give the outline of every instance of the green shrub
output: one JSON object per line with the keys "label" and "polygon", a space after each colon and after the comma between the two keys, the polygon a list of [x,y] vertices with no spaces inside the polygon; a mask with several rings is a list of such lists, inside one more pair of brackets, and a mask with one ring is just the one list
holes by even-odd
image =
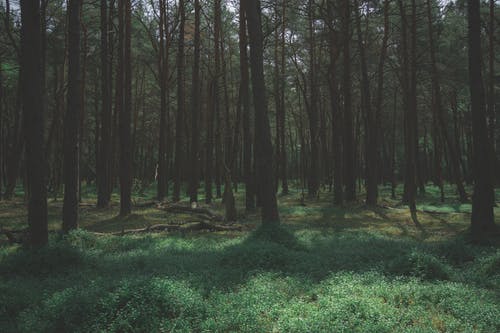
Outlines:
{"label": "green shrub", "polygon": [[431,254],[415,250],[408,254],[395,259],[388,263],[387,267],[387,271],[392,274],[408,276],[414,276],[426,280],[447,280],[451,279],[453,272],[450,266],[448,265],[440,259]]}

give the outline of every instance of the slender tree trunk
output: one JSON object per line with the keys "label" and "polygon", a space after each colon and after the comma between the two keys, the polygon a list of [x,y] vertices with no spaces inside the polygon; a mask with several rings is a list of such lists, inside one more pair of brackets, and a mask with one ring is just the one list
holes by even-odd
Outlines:
{"label": "slender tree trunk", "polygon": [[240,99],[243,110],[243,169],[245,184],[245,206],[247,211],[255,209],[255,194],[252,161],[252,137],[250,129],[250,116],[249,85],[248,59],[247,50],[247,33],[245,5],[245,1],[240,1],[239,24],[239,39],[240,61],[240,74],[241,78],[240,83]]}
{"label": "slender tree trunk", "polygon": [[166,45],[166,31],[168,30],[166,0],[160,0],[159,13],[160,17],[159,24],[160,39],[158,64],[159,72],[160,100],[160,116],[159,133],[158,158],[157,181],[157,200],[162,201],[165,197],[168,185],[167,176],[167,172],[168,168],[167,163],[167,154],[166,150],[167,142],[167,98],[166,93],[168,82],[168,49]]}
{"label": "slender tree trunk", "polygon": [[281,134],[280,142],[281,146],[280,151],[280,165],[282,185],[282,194],[286,195],[289,193],[288,182],[288,165],[285,134],[286,132],[286,110],[285,99],[286,77],[286,66],[285,55],[286,49],[285,45],[286,33],[286,16],[287,0],[282,0],[281,27],[281,47],[280,54],[281,58],[280,77],[281,83],[279,91],[280,107],[281,107],[278,120],[280,124],[280,136]]}
{"label": "slender tree trunk", "polygon": [[195,0],[194,6],[195,8],[195,21],[194,44],[194,62],[192,76],[192,94],[191,117],[191,159],[190,163],[191,167],[190,182],[190,199],[191,203],[199,201],[198,200],[197,196],[199,184],[199,168],[200,164],[199,151],[199,132],[198,123],[200,111],[200,30],[200,13],[201,9],[200,0]]}
{"label": "slender tree trunk", "polygon": [[222,194],[221,189],[222,151],[222,127],[222,121],[220,113],[220,78],[221,74],[220,55],[220,42],[221,20],[221,0],[214,0],[214,60],[215,58],[214,81],[213,100],[214,106],[215,128],[215,181],[217,198],[221,198]]}
{"label": "slender tree trunk", "polygon": [[123,102],[121,111],[119,115],[120,143],[120,216],[129,215],[131,211],[132,167],[132,154],[133,148],[131,145],[131,123],[132,95],[131,44],[131,0],[120,0],[123,11],[118,15],[123,18],[121,22],[125,24],[122,29],[123,43],[123,49],[120,49],[120,56],[123,60],[123,86],[116,89],[122,89]]}
{"label": "slender tree trunk", "polygon": [[76,0],[70,0],[68,3],[68,24],[69,28],[68,49],[68,86],[67,107],[64,122],[64,190],[63,219],[62,229],[66,233],[77,228],[78,224],[79,181],[79,142],[80,131],[79,124],[80,118],[82,111],[82,101],[80,55],[81,6],[80,2]]}
{"label": "slender tree trunk", "polygon": [[[372,110],[371,104],[372,104],[365,48],[361,27],[361,14],[357,0],[354,1],[356,9],[356,26],[361,66],[361,84],[362,106],[365,117],[365,130],[366,140],[365,154],[366,174],[366,203],[369,205],[376,205],[378,196],[377,163],[378,150],[377,137],[378,136],[377,129],[378,125],[377,122],[376,115]],[[386,39],[384,34],[384,40],[386,44]],[[383,64],[382,66],[382,73],[383,71]]]}
{"label": "slender tree trunk", "polygon": [[177,107],[176,130],[175,157],[174,176],[173,202],[176,202],[180,200],[180,194],[182,178],[183,174],[182,170],[184,163],[185,146],[183,129],[184,125],[185,100],[184,81],[184,77],[185,73],[184,68],[184,41],[185,19],[185,5],[184,0],[179,0],[179,18],[180,16],[179,26],[177,64],[177,83],[178,87],[177,96]]}
{"label": "slender tree trunk", "polygon": [[343,117],[344,124],[343,133],[343,167],[345,190],[345,197],[346,201],[356,201],[356,181],[355,158],[354,136],[353,119],[351,92],[351,55],[350,50],[351,30],[350,26],[351,16],[351,11],[350,0],[344,0],[343,3],[343,58],[343,70],[342,89],[344,102]]}
{"label": "slender tree trunk", "polygon": [[473,139],[473,160],[474,190],[472,206],[471,225],[471,229],[474,234],[480,234],[494,230],[495,226],[493,209],[494,199],[494,192],[492,180],[492,148],[489,140],[487,127],[485,101],[481,66],[482,62],[481,47],[481,35],[480,0],[468,0],[468,36],[469,58],[469,77],[471,100],[472,123]]}
{"label": "slender tree trunk", "polygon": [[309,171],[308,176],[308,196],[312,198],[317,197],[319,189],[319,179],[320,175],[319,162],[319,133],[318,129],[317,90],[315,68],[315,58],[314,13],[314,0],[309,0],[308,5],[309,42],[309,84],[310,96],[309,107],[307,108],[309,121],[311,154]]}
{"label": "slender tree trunk", "polygon": [[331,114],[332,142],[333,168],[333,181],[334,203],[337,205],[342,205],[344,200],[343,191],[343,175],[342,166],[343,162],[342,145],[342,126],[343,120],[342,113],[340,109],[338,85],[338,81],[336,71],[337,62],[339,57],[339,48],[337,44],[337,33],[333,28],[333,22],[334,18],[333,13],[333,6],[331,2],[328,2],[328,21],[327,25],[329,30],[329,56],[330,60],[329,69],[329,84],[330,92]]}
{"label": "slender tree trunk", "polygon": [[97,207],[103,208],[109,205],[111,195],[110,190],[111,154],[112,149],[111,134],[112,111],[111,98],[111,67],[109,51],[109,42],[108,9],[107,0],[101,0],[100,14],[101,24],[101,114],[101,122],[99,151],[97,163]]}
{"label": "slender tree trunk", "polygon": [[413,5],[414,0],[412,0],[412,35],[411,48],[409,51],[408,40],[408,28],[407,15],[402,0],[398,0],[400,14],[401,16],[401,41],[402,73],[403,107],[405,111],[404,123],[405,135],[405,184],[403,201],[406,202],[409,206],[413,221],[419,227],[419,223],[417,219],[416,210],[416,150],[417,146],[416,137],[416,79],[416,70],[415,65],[416,56],[415,52],[416,42],[416,35],[413,33],[416,28],[416,23],[414,15],[415,9]]}
{"label": "slender tree trunk", "polygon": [[255,122],[256,178],[259,183],[259,193],[262,205],[262,224],[275,224],[279,223],[279,217],[277,205],[276,194],[274,188],[274,172],[271,166],[273,162],[273,152],[268,114],[263,63],[263,37],[261,23],[261,16],[260,1],[243,0],[245,4],[248,25],[250,52],[250,59],[252,79],[253,94],[255,110]]}
{"label": "slender tree trunk", "polygon": [[45,177],[46,163],[44,141],[44,117],[42,105],[43,100],[42,93],[42,63],[40,33],[40,2],[31,0],[21,0],[20,4],[21,8],[21,79],[23,103],[24,125],[24,131],[26,139],[26,159],[27,183],[29,190],[28,215],[29,245],[34,246],[44,246],[48,241],[47,204],[47,198]]}

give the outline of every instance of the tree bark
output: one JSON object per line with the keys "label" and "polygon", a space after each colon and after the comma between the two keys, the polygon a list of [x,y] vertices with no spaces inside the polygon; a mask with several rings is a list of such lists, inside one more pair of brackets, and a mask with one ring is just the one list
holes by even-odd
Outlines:
{"label": "tree bark", "polygon": [[200,62],[200,13],[201,9],[200,0],[195,0],[194,6],[195,8],[195,21],[194,44],[194,62],[192,76],[192,94],[191,117],[191,159],[190,163],[191,167],[190,182],[190,202],[197,202],[198,200],[197,196],[199,184],[199,168],[200,164],[199,153],[199,133],[198,122],[200,111]]}
{"label": "tree bark", "polygon": [[239,16],[239,35],[240,65],[240,74],[241,78],[240,83],[240,100],[243,111],[243,169],[245,185],[245,206],[247,211],[251,210],[255,208],[255,194],[253,173],[252,160],[252,137],[250,129],[250,117],[249,84],[248,59],[247,48],[247,31],[245,6],[245,1],[240,1]]}
{"label": "tree bark", "polygon": [[350,49],[351,31],[350,27],[351,11],[350,0],[343,0],[343,15],[342,19],[343,23],[343,67],[342,90],[344,102],[343,115],[344,126],[343,131],[343,165],[345,192],[345,200],[351,202],[356,200],[356,181],[355,158],[354,136],[353,119],[351,92],[351,56]]}
{"label": "tree bark", "polygon": [[80,13],[81,9],[81,5],[80,1],[74,0],[69,0],[68,6],[68,84],[67,107],[64,122],[64,190],[63,220],[62,229],[66,233],[78,227],[79,178],[79,152],[80,148],[79,144],[80,128],[79,123],[82,111],[81,69],[80,64],[80,40],[81,18]]}
{"label": "tree bark", "polygon": [[29,245],[37,247],[47,244],[48,240],[47,207],[47,198],[45,177],[46,164],[44,142],[44,117],[42,105],[43,101],[42,94],[42,63],[40,33],[40,1],[21,0],[20,4],[21,8],[21,80],[23,101],[24,129],[26,141],[26,158],[27,184],[29,189],[28,212]]}
{"label": "tree bark", "polygon": [[490,232],[495,229],[493,206],[494,202],[494,192],[492,180],[492,148],[489,139],[486,118],[486,110],[481,66],[482,62],[481,45],[481,35],[480,0],[468,0],[468,25],[469,69],[469,79],[471,99],[472,126],[473,138],[473,161],[474,191],[472,203],[471,229],[474,234],[481,234],[486,232]]}
{"label": "tree bark", "polygon": [[273,150],[272,146],[265,86],[263,62],[263,37],[261,23],[261,16],[260,1],[242,0],[245,4],[248,25],[250,52],[250,59],[252,79],[253,95],[255,110],[255,124],[256,178],[259,183],[259,193],[262,205],[261,215],[263,224],[279,224],[279,218],[276,195],[274,188],[274,172],[272,167],[273,159]]}
{"label": "tree bark", "polygon": [[111,124],[112,120],[111,97],[111,68],[109,52],[109,42],[108,9],[107,0],[101,0],[100,14],[101,26],[101,77],[101,122],[99,152],[97,162],[97,207],[102,208],[109,206],[111,194],[110,188],[111,156],[112,147],[111,138]]}
{"label": "tree bark", "polygon": [[184,0],[179,0],[179,15],[180,19],[179,24],[177,63],[177,107],[176,130],[175,156],[174,167],[174,178],[173,199],[174,203],[180,201],[180,192],[183,173],[182,172],[185,151],[184,134],[183,130],[184,126],[185,99],[184,82],[184,77],[185,73],[184,68],[184,41],[185,19],[185,5]]}
{"label": "tree bark", "polygon": [[120,56],[123,60],[123,85],[116,88],[123,90],[122,94],[123,98],[122,108],[119,117],[120,141],[120,216],[129,215],[131,211],[132,167],[132,155],[133,147],[131,147],[131,121],[132,95],[131,44],[131,0],[119,0],[123,11],[118,14],[122,17],[123,29],[121,27],[123,39],[123,49],[120,49]]}

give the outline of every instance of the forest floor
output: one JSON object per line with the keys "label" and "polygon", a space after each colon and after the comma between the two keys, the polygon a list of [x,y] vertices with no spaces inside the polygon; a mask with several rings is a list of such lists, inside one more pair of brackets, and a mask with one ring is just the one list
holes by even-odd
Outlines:
{"label": "forest floor", "polygon": [[[132,234],[123,236],[103,235],[109,233],[161,224],[185,225],[201,221],[198,214],[167,212],[147,203],[155,197],[153,188],[134,195],[134,214],[126,218],[118,217],[117,196],[109,209],[96,209],[94,188],[84,188],[81,210],[81,229],[63,238],[59,235],[62,201],[51,199],[49,205],[50,246],[36,253],[11,244],[0,235],[0,332],[364,332],[500,332],[500,240],[492,239],[482,245],[473,245],[468,237],[471,205],[458,203],[452,186],[446,188],[446,201],[441,204],[437,189],[429,185],[426,194],[418,197],[418,217],[424,231],[416,229],[406,207],[391,199],[387,188],[382,189],[379,208],[369,208],[360,202],[340,207],[333,207],[331,194],[326,191],[316,200],[302,199],[302,192],[294,188],[288,196],[278,196],[282,228],[259,228],[259,214],[244,214],[242,187],[236,195],[240,215],[237,224],[242,230],[211,232],[206,230]],[[0,203],[0,227],[11,230],[25,229],[26,211],[21,195],[14,200]],[[218,202],[207,208],[223,216],[223,206]],[[495,208],[496,222],[500,221],[500,208]]]}

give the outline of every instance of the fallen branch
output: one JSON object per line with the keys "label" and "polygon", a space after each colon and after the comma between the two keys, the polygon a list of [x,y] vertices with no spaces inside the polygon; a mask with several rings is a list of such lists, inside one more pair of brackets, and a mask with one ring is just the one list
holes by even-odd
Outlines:
{"label": "fallen branch", "polygon": [[148,233],[153,232],[170,232],[174,231],[187,232],[207,230],[210,231],[241,231],[243,227],[232,225],[217,225],[208,223],[203,221],[201,222],[197,222],[182,224],[159,224],[136,229],[128,229],[117,232],[108,233],[104,233],[94,232],[94,234],[99,235],[109,235],[120,236],[132,234]]}
{"label": "fallen branch", "polygon": [[203,218],[212,221],[223,221],[224,219],[222,216],[215,213],[206,208],[197,207],[193,207],[178,205],[171,205],[169,206],[158,206],[159,209],[172,213],[183,213],[194,214],[198,215]]}

